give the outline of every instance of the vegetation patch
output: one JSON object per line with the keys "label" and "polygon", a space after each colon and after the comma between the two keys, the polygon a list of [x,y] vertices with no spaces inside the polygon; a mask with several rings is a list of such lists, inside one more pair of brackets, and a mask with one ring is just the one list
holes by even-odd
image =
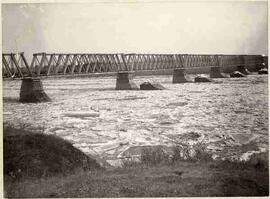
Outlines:
{"label": "vegetation patch", "polygon": [[45,177],[59,175],[67,175],[79,169],[92,170],[101,169],[101,166],[92,158],[72,146],[72,144],[54,135],[47,135],[40,133],[35,133],[22,129],[15,129],[8,126],[4,126],[4,172],[5,176],[18,180],[24,177]]}
{"label": "vegetation patch", "polygon": [[[198,143],[191,146],[183,144],[181,145],[176,145],[172,147],[167,147],[162,145],[152,146],[137,147],[137,154],[139,151],[140,155],[139,162],[137,157],[135,160],[132,156],[131,156],[123,161],[122,167],[131,167],[140,165],[147,166],[173,165],[178,163],[181,162],[206,162],[213,161],[212,156],[207,150],[206,145],[201,143]],[[128,155],[128,153],[124,153],[123,155]]]}

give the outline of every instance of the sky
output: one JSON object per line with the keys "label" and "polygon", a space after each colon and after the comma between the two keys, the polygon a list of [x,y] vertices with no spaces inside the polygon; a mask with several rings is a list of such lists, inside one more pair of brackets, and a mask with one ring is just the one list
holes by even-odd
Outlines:
{"label": "sky", "polygon": [[60,53],[161,53],[206,54],[268,54],[268,39],[267,2],[177,2],[154,1],[148,2],[141,1],[117,2],[73,3],[27,4],[2,4],[2,52],[25,52],[28,57],[37,52]]}

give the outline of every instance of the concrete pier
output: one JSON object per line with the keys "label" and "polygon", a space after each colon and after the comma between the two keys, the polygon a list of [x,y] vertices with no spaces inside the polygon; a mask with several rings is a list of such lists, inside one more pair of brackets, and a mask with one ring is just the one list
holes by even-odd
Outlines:
{"label": "concrete pier", "polygon": [[116,86],[116,90],[139,90],[139,87],[132,81],[133,75],[133,73],[131,72],[118,72],[117,75]]}
{"label": "concrete pier", "polygon": [[173,83],[183,83],[188,82],[188,81],[185,76],[185,69],[183,68],[176,68],[178,69],[174,69],[173,72]]}
{"label": "concrete pier", "polygon": [[210,70],[210,78],[225,78],[226,76],[221,73],[221,67],[217,66],[213,66],[215,67],[211,67]]}
{"label": "concrete pier", "polygon": [[20,97],[19,101],[21,102],[25,102],[29,103],[34,102],[44,102],[51,101],[51,100],[45,92],[44,92],[42,83],[40,79],[36,78],[23,78],[22,81],[20,92]]}

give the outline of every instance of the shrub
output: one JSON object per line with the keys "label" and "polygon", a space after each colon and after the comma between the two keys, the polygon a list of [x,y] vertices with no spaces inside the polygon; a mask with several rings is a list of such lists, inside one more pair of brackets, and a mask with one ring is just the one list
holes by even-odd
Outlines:
{"label": "shrub", "polygon": [[152,166],[150,165],[155,165],[167,163],[169,160],[170,159],[168,154],[160,147],[157,147],[153,148],[146,148],[142,150],[141,158],[141,162],[145,165]]}
{"label": "shrub", "polygon": [[207,151],[206,145],[202,143],[198,143],[192,146],[186,145],[180,145],[174,146],[173,151],[172,159],[171,159],[173,163],[181,161],[202,161],[206,162],[212,160],[212,155],[208,152]]}
{"label": "shrub", "polygon": [[181,161],[188,161],[186,160],[190,159],[190,147],[187,145],[178,145],[173,147],[173,152],[171,160],[172,163],[175,163]]}
{"label": "shrub", "polygon": [[141,162],[137,159],[131,158],[127,158],[123,160],[122,159],[121,167],[124,168],[131,168],[143,166]]}
{"label": "shrub", "polygon": [[171,165],[179,162],[188,161],[195,161],[204,162],[211,161],[212,157],[210,153],[208,151],[207,153],[206,145],[201,143],[199,143],[192,146],[188,145],[177,145],[173,147],[171,152],[165,151],[161,146],[149,147],[142,148],[140,161],[132,159],[133,158],[125,159],[122,163],[122,167],[130,167],[145,166],[166,165]]}
{"label": "shrub", "polygon": [[201,143],[197,143],[197,144],[193,146],[194,152],[195,153],[194,157],[191,158],[194,159],[196,161],[201,161],[206,162],[212,160],[212,156],[208,151],[207,153],[207,148],[206,144]]}

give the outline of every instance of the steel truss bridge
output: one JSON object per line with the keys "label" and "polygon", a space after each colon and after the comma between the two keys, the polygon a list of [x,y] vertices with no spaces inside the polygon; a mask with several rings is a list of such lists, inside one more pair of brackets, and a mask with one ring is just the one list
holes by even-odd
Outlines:
{"label": "steel truss bridge", "polygon": [[186,68],[184,69],[217,66],[223,67],[244,66],[252,66],[259,67],[268,59],[261,55],[220,55],[222,54],[214,55],[192,54],[125,54],[121,53],[111,54],[80,54],[76,53],[72,54],[50,53],[34,53],[30,66],[28,63],[23,53],[4,53],[2,56],[2,74],[3,78],[16,78],[49,76],[72,75],[76,75],[94,73],[106,73],[113,72],[155,70],[167,70],[179,68]]}

